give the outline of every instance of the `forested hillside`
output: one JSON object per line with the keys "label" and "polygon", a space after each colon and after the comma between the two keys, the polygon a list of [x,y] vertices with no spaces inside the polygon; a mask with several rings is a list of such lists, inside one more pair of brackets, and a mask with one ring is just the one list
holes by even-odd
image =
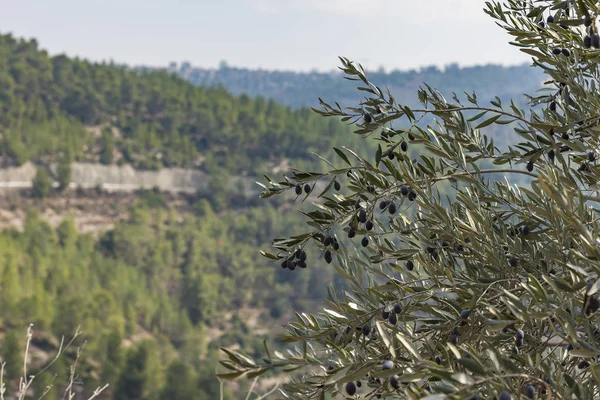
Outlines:
{"label": "forested hillside", "polygon": [[[220,86],[235,94],[247,93],[252,96],[263,96],[293,107],[318,106],[318,98],[323,97],[346,106],[353,106],[363,99],[353,83],[344,79],[339,71],[329,73],[256,70],[230,67],[224,64],[218,69],[208,69],[196,68],[187,63],[171,65],[168,70],[175,72],[199,86],[215,87]],[[498,96],[504,101],[522,99],[523,93],[534,93],[539,87],[544,78],[539,69],[534,69],[527,65],[505,67],[497,65],[490,65],[460,68],[453,64],[441,70],[436,67],[429,67],[418,70],[400,71],[370,71],[368,75],[373,83],[383,88],[389,87],[397,101],[404,104],[417,105],[416,90],[425,82],[449,97],[454,92],[462,95],[464,91],[470,92],[475,91],[480,99],[488,101]]]}
{"label": "forested hillside", "polygon": [[[543,86],[544,76],[541,71],[526,65],[505,67],[497,65],[489,65],[459,68],[456,64],[446,66],[443,70],[433,66],[418,70],[400,71],[369,71],[368,75],[372,83],[383,89],[388,88],[398,103],[414,107],[419,106],[417,94],[418,89],[426,83],[440,91],[447,99],[451,99],[454,93],[466,103],[465,91],[470,95],[475,92],[480,104],[490,104],[497,96],[504,105],[509,106],[511,99],[520,108],[528,103],[523,93],[534,94]],[[295,108],[310,106],[319,108],[319,98],[345,106],[355,106],[365,99],[365,92],[356,90],[356,83],[345,79],[338,70],[328,73],[255,70],[230,67],[223,63],[219,69],[209,69],[195,68],[188,63],[179,65],[172,63],[167,70],[175,73],[201,87],[225,88],[232,93],[266,97]],[[505,132],[512,132],[505,127],[491,126],[486,128],[486,134],[493,138],[496,145],[501,148],[506,148],[514,139]],[[423,126],[432,122],[432,116],[426,116],[419,122]]]}
{"label": "forested hillside", "polygon": [[[65,220],[55,230],[39,217],[39,211],[33,207],[28,213],[23,231],[9,230],[0,233],[0,302],[2,309],[1,330],[10,332],[12,342],[2,342],[3,356],[24,347],[24,328],[32,322],[36,330],[34,345],[49,354],[34,361],[33,374],[46,364],[44,360],[58,351],[58,340],[62,334],[69,338],[81,324],[83,335],[77,343],[87,342],[80,369],[81,379],[88,390],[104,382],[111,385],[103,398],[126,399],[214,399],[218,394],[218,382],[214,376],[218,347],[236,345],[259,352],[270,328],[277,329],[276,320],[282,317],[290,318],[292,310],[302,310],[310,303],[325,296],[326,284],[334,279],[333,269],[315,268],[317,254],[308,253],[308,268],[292,273],[265,262],[257,253],[257,248],[266,247],[270,236],[286,236],[302,221],[297,214],[283,216],[269,203],[238,213],[216,214],[205,199],[196,206],[196,215],[182,215],[147,197],[130,211],[130,217],[95,239],[92,235],[77,233],[72,219]],[[52,372],[60,374],[57,382],[66,382],[66,365],[73,361],[72,354],[53,367]],[[20,363],[10,361],[7,369],[17,370],[8,387],[15,388]],[[172,368],[185,369],[185,377],[170,373]],[[48,398],[55,398],[63,387],[59,384]],[[129,364],[136,364],[139,371],[133,371]],[[141,351],[150,352],[142,357]]]}
{"label": "forested hillside", "polygon": [[[118,66],[48,55],[34,40],[20,40],[4,34],[0,38],[0,154],[3,165],[19,164],[30,160],[43,166],[59,160],[59,172],[73,161],[128,164],[141,169],[177,166],[201,168],[210,175],[207,189],[191,197],[186,211],[177,210],[157,191],[137,192],[138,203],[108,231],[85,234],[76,231],[74,219],[66,219],[55,228],[39,216],[50,200],[58,200],[67,189],[68,176],[46,201],[37,199],[22,224],[24,230],[8,229],[0,232],[0,303],[2,307],[0,352],[8,367],[8,397],[15,391],[22,366],[25,328],[32,322],[35,328],[31,374],[41,370],[56,352],[61,335],[71,336],[80,324],[84,334],[76,344],[87,343],[79,369],[79,381],[88,389],[104,383],[111,384],[103,399],[213,399],[219,396],[219,383],[214,376],[220,345],[259,349],[267,329],[277,329],[277,320],[325,296],[326,283],[333,281],[333,270],[312,267],[318,254],[308,254],[306,270],[293,273],[266,262],[257,252],[271,237],[288,235],[301,221],[300,215],[282,217],[279,208],[291,206],[287,203],[244,201],[226,176],[256,173],[288,161],[297,167],[318,162],[309,152],[328,152],[335,143],[362,140],[339,121],[325,121],[307,108],[294,110],[270,100],[233,95],[222,88],[200,88],[166,71],[144,72]],[[44,399],[59,399],[73,352],[52,367],[57,385]],[[88,195],[77,190],[62,207],[79,207],[78,199]],[[51,375],[45,374],[36,382],[35,393],[41,393]],[[226,388],[225,399],[232,399],[245,390],[243,386],[233,394]],[[91,190],[95,199],[103,193]]]}
{"label": "forested hillside", "polygon": [[93,63],[60,55],[52,57],[39,48],[36,41],[17,39],[9,35],[0,35],[0,127],[3,138],[0,152],[5,164],[13,162],[18,164],[47,157],[73,160],[129,163],[140,168],[159,168],[163,166],[198,166],[223,168],[232,173],[258,171],[267,162],[278,163],[284,158],[301,162],[310,160],[310,151],[325,153],[341,138],[347,141],[348,128],[339,122],[323,120],[306,108],[293,110],[270,100],[231,95],[226,89],[197,87],[165,71],[144,72],[114,65]]}

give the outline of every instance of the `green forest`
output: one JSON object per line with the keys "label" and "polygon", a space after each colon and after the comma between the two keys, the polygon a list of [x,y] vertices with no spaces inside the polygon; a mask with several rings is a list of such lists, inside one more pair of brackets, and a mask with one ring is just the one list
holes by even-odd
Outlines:
{"label": "green forest", "polygon": [[[36,42],[5,35],[0,37],[0,78],[3,89],[0,93],[0,148],[3,166],[59,161],[60,190],[64,190],[68,181],[67,166],[73,161],[129,164],[142,169],[177,166],[202,168],[212,176],[207,190],[194,195],[191,213],[180,214],[167,204],[157,190],[138,193],[139,200],[125,218],[100,235],[78,233],[73,217],[53,228],[41,217],[42,201],[28,210],[22,230],[8,229],[0,232],[0,281],[1,327],[4,337],[0,349],[7,364],[8,394],[16,392],[21,369],[26,327],[34,323],[33,347],[44,356],[34,357],[32,374],[44,369],[58,350],[60,338],[72,336],[79,326],[83,333],[75,344],[86,346],[77,371],[85,392],[107,382],[110,386],[102,397],[117,399],[215,399],[220,389],[215,374],[220,346],[238,345],[258,351],[267,335],[256,334],[257,326],[278,329],[276,322],[326,296],[327,283],[334,281],[334,270],[311,266],[318,255],[309,253],[305,272],[293,274],[265,261],[257,252],[274,236],[287,236],[302,220],[301,215],[282,215],[278,210],[291,202],[243,201],[224,177],[242,172],[253,174],[288,159],[296,166],[317,164],[311,151],[328,153],[337,142],[360,141],[342,122],[322,120],[309,109],[294,110],[270,100],[232,95],[222,88],[199,88],[167,72],[142,72],[123,67],[49,55]],[[35,381],[34,393],[40,394],[54,374],[54,388],[44,398],[60,398],[75,354],[72,348]],[[38,169],[32,194],[35,198],[60,197],[62,193],[52,190],[44,167]],[[226,400],[236,396],[225,387]],[[255,321],[248,321],[246,313],[253,313]]]}
{"label": "green forest", "polygon": [[[23,347],[24,327],[33,322],[36,332],[33,343],[53,355],[61,336],[70,337],[80,325],[83,334],[76,343],[87,341],[80,373],[87,389],[109,382],[113,399],[190,399],[214,399],[220,387],[214,376],[219,347],[238,344],[245,348],[260,351],[267,336],[256,335],[246,321],[245,313],[257,312],[258,324],[272,327],[277,318],[292,316],[291,310],[301,310],[325,296],[327,283],[335,280],[334,270],[314,266],[317,254],[308,254],[307,268],[299,273],[291,273],[264,261],[256,249],[267,245],[270,237],[288,235],[302,220],[294,213],[283,216],[268,204],[248,209],[241,214],[216,214],[204,199],[196,216],[179,216],[171,209],[149,206],[142,201],[131,210],[130,217],[96,239],[89,234],[78,234],[72,219],[65,220],[53,230],[34,208],[28,212],[23,231],[7,230],[0,233],[0,303],[2,307],[2,330],[10,332],[11,341],[2,343],[3,354],[18,353]],[[65,382],[67,356],[51,368],[54,373],[60,373],[57,382]],[[8,359],[7,370],[17,371],[12,377],[18,380],[21,363]],[[185,369],[187,393],[180,392],[182,375],[174,371]],[[217,338],[208,336],[208,330],[222,333]],[[53,392],[56,397],[62,388],[59,384]],[[130,368],[128,364],[135,364],[140,371]],[[126,349],[123,340],[133,343]],[[135,395],[126,392],[138,387]]]}
{"label": "green forest", "polygon": [[[222,88],[196,87],[176,75],[163,71],[140,71],[117,65],[93,63],[60,55],[52,56],[39,48],[36,40],[19,39],[9,35],[0,35],[0,124],[3,134],[0,154],[5,164],[20,164],[28,160],[39,160],[44,158],[102,162],[109,164],[115,162],[127,163],[139,168],[150,169],[173,166],[210,168],[216,166],[232,173],[261,171],[266,163],[279,163],[284,158],[300,165],[312,162],[310,152],[328,153],[342,138],[346,144],[350,130],[344,124],[319,118],[308,108],[292,109],[261,97],[252,98],[247,95],[234,96]],[[100,134],[90,135],[90,127],[99,129]],[[118,160],[113,157],[114,152],[120,156]],[[350,143],[359,143],[357,138]]]}

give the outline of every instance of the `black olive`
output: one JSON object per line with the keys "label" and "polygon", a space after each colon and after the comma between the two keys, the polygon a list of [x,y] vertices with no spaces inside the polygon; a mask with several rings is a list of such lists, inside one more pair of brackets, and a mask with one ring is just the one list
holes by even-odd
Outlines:
{"label": "black olive", "polygon": [[417,193],[415,189],[411,189],[409,193],[408,198],[410,201],[414,201],[417,197]]}
{"label": "black olive", "polygon": [[458,343],[458,335],[454,333],[452,333],[449,337],[448,341],[452,344],[455,345]]}
{"label": "black olive", "polygon": [[324,258],[327,264],[330,264],[332,261],[332,255],[330,250],[326,250],[324,254]]}
{"label": "black olive", "polygon": [[362,332],[364,336],[368,336],[371,330],[370,326],[368,325],[364,325],[362,328]]}
{"label": "black olive", "polygon": [[498,399],[499,400],[512,400],[512,398],[510,394],[507,391],[503,391],[499,394]]}
{"label": "black olive", "polygon": [[392,375],[394,376],[390,377],[390,385],[395,389],[399,389],[400,387],[400,383],[398,380],[398,375]]}
{"label": "black olive", "polygon": [[534,165],[533,161],[530,161],[528,162],[526,167],[527,171],[532,172],[534,167]]}
{"label": "black olive", "polygon": [[393,215],[396,211],[396,207],[395,203],[391,202],[388,209],[388,212]]}
{"label": "black olive", "polygon": [[367,219],[367,217],[366,212],[364,208],[361,208],[358,215],[358,221],[362,223],[365,223]]}
{"label": "black olive", "polygon": [[397,322],[397,317],[395,313],[391,313],[388,318],[388,322],[392,325],[395,325]]}
{"label": "black olive", "polygon": [[600,48],[600,35],[597,33],[593,33],[591,36],[591,43],[594,48]]}
{"label": "black olive", "polygon": [[354,382],[348,382],[346,385],[345,389],[347,394],[351,396],[353,396],[356,392],[356,386]]}

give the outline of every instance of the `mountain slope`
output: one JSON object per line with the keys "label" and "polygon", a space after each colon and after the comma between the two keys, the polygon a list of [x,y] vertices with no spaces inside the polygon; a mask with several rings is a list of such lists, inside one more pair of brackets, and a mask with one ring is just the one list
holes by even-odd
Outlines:
{"label": "mountain slope", "polygon": [[[196,85],[214,87],[222,86],[232,93],[239,94],[246,93],[251,96],[263,96],[293,107],[317,106],[319,97],[332,101],[336,101],[345,106],[357,104],[361,100],[360,93],[356,91],[353,82],[342,79],[342,74],[337,72],[325,73],[312,72],[308,73],[300,73],[285,71],[268,71],[229,67],[224,65],[217,69],[209,69],[195,68],[186,63],[179,66],[173,63],[168,69]],[[410,105],[415,105],[417,88],[424,82],[440,90],[444,95],[449,96],[454,92],[461,94],[465,91],[470,92],[475,91],[481,99],[490,100],[498,96],[504,101],[513,98],[518,103],[524,93],[532,93],[539,88],[544,76],[539,70],[525,65],[506,67],[495,65],[489,65],[459,68],[455,65],[449,65],[443,71],[435,67],[428,67],[418,70],[385,72],[381,71],[369,71],[368,75],[371,81],[381,87],[388,87],[399,102]]]}
{"label": "mountain slope", "polygon": [[[176,200],[189,203],[177,209],[160,191],[133,193],[138,201],[105,195],[104,204],[98,204],[102,191],[55,193],[47,200],[31,199],[20,230],[8,228],[0,232],[0,303],[3,307],[1,331],[14,333],[33,321],[36,329],[34,348],[41,356],[33,360],[32,374],[37,372],[56,352],[59,335],[70,335],[81,324],[87,344],[80,379],[86,387],[108,382],[112,385],[103,398],[128,398],[131,382],[145,375],[140,392],[154,394],[143,398],[170,398],[178,386],[182,364],[189,383],[188,399],[217,399],[218,383],[214,377],[218,347],[238,344],[258,352],[263,342],[253,329],[277,327],[277,318],[292,317],[291,312],[325,297],[325,283],[334,281],[333,269],[313,266],[320,253],[309,251],[307,268],[292,272],[268,262],[257,253],[272,237],[289,235],[302,217],[278,212],[281,207],[291,207],[287,201],[242,202],[238,186],[232,185],[229,176],[254,173],[266,166],[288,161],[296,165],[315,162],[309,151],[326,152],[334,143],[360,142],[343,123],[320,118],[307,108],[295,110],[272,101],[232,95],[222,88],[199,88],[167,72],[141,72],[106,64],[95,64],[62,56],[51,57],[32,40],[16,39],[9,35],[0,35],[0,106],[0,154],[4,165],[20,164],[28,160],[45,166],[58,160],[60,165],[71,165],[71,161],[129,164],[140,169],[173,166],[201,167],[209,176],[206,189]],[[83,208],[86,196],[93,197],[95,212],[115,215],[114,225],[99,237],[78,232],[73,218],[51,225],[40,217],[45,208]],[[27,208],[17,198],[8,208]],[[246,315],[260,315],[255,325]],[[8,386],[12,388],[17,384],[18,372]]]}
{"label": "mountain slope", "polygon": [[327,152],[333,143],[343,138],[347,143],[348,128],[339,122],[322,119],[306,108],[294,110],[270,100],[233,95],[222,88],[199,88],[165,71],[143,72],[113,65],[93,63],[60,55],[52,57],[39,48],[35,40],[16,39],[10,35],[0,35],[0,84],[3,89],[0,95],[0,131],[3,137],[0,153],[6,164],[59,156],[69,160],[113,162],[120,161],[142,168],[158,168],[162,166],[197,166],[203,164],[224,167],[230,172],[259,170],[266,161],[277,163],[283,159],[310,160],[309,151]]}

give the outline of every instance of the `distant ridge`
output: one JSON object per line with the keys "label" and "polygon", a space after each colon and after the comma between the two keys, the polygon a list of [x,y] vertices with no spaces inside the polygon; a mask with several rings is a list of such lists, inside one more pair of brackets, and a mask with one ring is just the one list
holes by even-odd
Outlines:
{"label": "distant ridge", "polygon": [[[224,63],[217,69],[207,69],[194,67],[189,63],[185,62],[180,64],[171,63],[166,69],[199,86],[221,86],[234,94],[247,94],[253,97],[260,96],[273,99],[283,104],[293,107],[314,106],[318,105],[318,97],[335,100],[345,105],[350,105],[360,101],[360,93],[356,91],[354,83],[343,79],[341,73],[334,70],[330,72],[304,72],[259,70],[231,67]],[[371,71],[367,74],[374,83],[383,87],[388,86],[398,101],[413,104],[416,98],[416,91],[423,82],[437,88],[446,96],[454,92],[461,94],[465,91],[475,91],[480,99],[488,100],[497,95],[503,100],[514,99],[519,102],[523,93],[532,93],[540,87],[544,76],[542,72],[527,65],[505,66],[491,64],[471,67],[460,67],[456,64],[449,64],[443,70],[434,66],[424,67],[418,70]]]}

